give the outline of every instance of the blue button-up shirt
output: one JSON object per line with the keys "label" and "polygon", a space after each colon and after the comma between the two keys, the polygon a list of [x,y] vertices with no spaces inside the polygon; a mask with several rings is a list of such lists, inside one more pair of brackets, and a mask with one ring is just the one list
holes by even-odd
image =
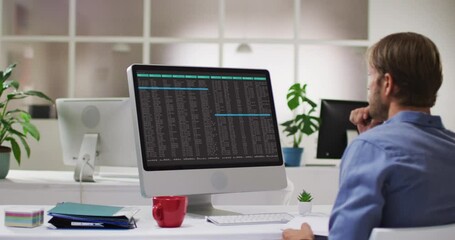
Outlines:
{"label": "blue button-up shirt", "polygon": [[406,111],[399,113],[382,124],[359,135],[349,146],[343,155],[340,170],[340,181],[339,192],[336,199],[330,220],[330,239],[354,240],[358,239],[367,240],[374,227],[414,227],[446,224],[455,222],[455,133],[445,129],[439,116],[434,116],[423,113]]}

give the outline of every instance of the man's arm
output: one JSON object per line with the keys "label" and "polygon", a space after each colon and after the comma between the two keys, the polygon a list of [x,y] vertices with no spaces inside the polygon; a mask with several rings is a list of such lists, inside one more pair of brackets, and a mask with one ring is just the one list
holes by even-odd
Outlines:
{"label": "man's arm", "polygon": [[385,179],[384,171],[386,162],[386,157],[384,151],[373,144],[360,140],[355,140],[348,148],[343,157],[340,170],[340,187],[331,216],[329,226],[329,238],[335,240],[363,240],[368,239],[373,228],[380,226],[382,215],[382,211],[385,200],[382,192]]}

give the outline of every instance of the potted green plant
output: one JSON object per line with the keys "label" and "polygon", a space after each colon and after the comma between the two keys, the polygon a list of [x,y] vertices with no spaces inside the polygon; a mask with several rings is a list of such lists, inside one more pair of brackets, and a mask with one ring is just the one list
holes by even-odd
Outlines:
{"label": "potted green plant", "polygon": [[298,206],[299,214],[301,215],[305,215],[311,212],[312,206],[312,201],[313,199],[312,194],[304,190],[298,195]]}
{"label": "potted green plant", "polygon": [[312,115],[316,113],[317,104],[307,97],[306,88],[307,84],[294,83],[289,89],[287,96],[287,102],[288,106],[291,111],[296,111],[294,118],[291,119],[279,125],[284,126],[283,132],[293,137],[293,143],[291,148],[287,147],[283,148],[284,157],[286,166],[300,166],[301,158],[304,149],[300,146],[304,135],[308,136],[319,130],[320,122],[320,118]]}
{"label": "potted green plant", "polygon": [[[15,80],[8,80],[17,64],[10,64],[4,71],[0,71],[0,154],[0,179],[5,178],[9,170],[9,165],[11,150],[13,153],[14,157],[20,166],[21,160],[21,153],[22,155],[21,144],[26,153],[29,158],[31,150],[27,141],[27,137],[30,136],[39,141],[40,137],[40,133],[34,124],[31,123],[31,116],[28,112],[21,109],[9,109],[8,107],[10,102],[20,100],[32,96],[38,97],[48,101],[53,102],[48,96],[41,92],[32,90],[26,91],[19,90],[19,82]],[[9,145],[4,144],[9,142]]]}

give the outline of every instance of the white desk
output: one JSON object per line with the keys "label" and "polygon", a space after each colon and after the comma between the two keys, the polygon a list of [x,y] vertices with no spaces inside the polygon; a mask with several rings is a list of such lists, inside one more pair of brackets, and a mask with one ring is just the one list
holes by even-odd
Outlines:
{"label": "white desk", "polygon": [[[2,215],[0,221],[0,239],[9,239],[13,240],[22,239],[63,239],[67,240],[80,239],[87,239],[96,240],[107,239],[111,240],[122,239],[182,239],[265,239],[281,239],[281,234],[283,228],[289,227],[285,224],[247,225],[241,226],[217,226],[209,223],[202,219],[198,219],[187,216],[180,228],[159,228],[156,223],[152,218],[150,206],[140,206],[141,210],[137,215],[140,219],[137,223],[137,228],[129,230],[71,230],[53,229],[49,228],[50,224],[47,223],[50,217],[46,215],[44,225],[34,228],[17,228],[4,226],[4,208],[9,206],[0,206],[0,212]],[[233,211],[245,213],[270,212],[288,212],[297,215],[296,206],[218,206],[218,208]],[[321,214],[327,219],[331,209],[331,205],[315,205],[312,210],[318,218],[321,218]],[[313,228],[327,228],[327,226],[313,226]],[[54,206],[43,206],[47,210]],[[311,215],[308,219],[311,220]]]}

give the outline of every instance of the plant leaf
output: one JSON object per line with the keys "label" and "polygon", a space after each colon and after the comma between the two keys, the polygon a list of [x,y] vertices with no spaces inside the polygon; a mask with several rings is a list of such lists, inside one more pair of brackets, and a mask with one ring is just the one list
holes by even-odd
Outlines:
{"label": "plant leaf", "polygon": [[23,144],[25,151],[26,149],[27,157],[30,158],[30,155],[31,151],[29,146],[24,136],[23,138],[20,134],[19,137],[19,138],[22,143],[22,146]]}
{"label": "plant leaf", "polygon": [[30,135],[38,141],[39,141],[40,137],[40,134],[38,130],[32,123],[28,122],[21,122],[20,124],[22,125],[25,134],[29,133]]}
{"label": "plant leaf", "polygon": [[17,113],[24,113],[28,114],[29,113],[21,109],[15,109],[13,110],[7,111],[5,115],[11,115]]}
{"label": "plant leaf", "polygon": [[20,115],[20,117],[26,122],[30,122],[31,118],[31,116],[28,112],[20,110],[19,109]]}
{"label": "plant leaf", "polygon": [[51,102],[53,102],[53,100],[45,94],[39,91],[29,90],[31,91],[27,91],[23,93],[26,95],[31,96],[35,96],[40,98],[45,99]]}
{"label": "plant leaf", "polygon": [[305,97],[306,102],[310,105],[312,109],[316,108],[317,106],[317,104],[308,98]]}
{"label": "plant leaf", "polygon": [[13,154],[18,164],[19,166],[21,162],[21,150],[17,142],[14,138],[9,137],[5,140],[10,141]]}
{"label": "plant leaf", "polygon": [[18,131],[13,128],[11,128],[7,131],[9,132],[13,135],[17,135],[21,137],[25,137],[27,136],[23,133]]}
{"label": "plant leaf", "polygon": [[286,132],[288,132],[288,135],[286,136],[290,136],[296,134],[299,129],[297,126],[290,126],[286,128],[285,131]]}
{"label": "plant leaf", "polygon": [[22,99],[28,97],[22,92],[14,92],[7,94],[7,99],[9,100],[18,99]]}
{"label": "plant leaf", "polygon": [[13,68],[17,67],[16,66],[15,62],[14,64],[10,64],[5,70],[2,75],[2,77],[1,81],[3,82],[7,80],[10,76],[13,70]]}
{"label": "plant leaf", "polygon": [[6,138],[8,132],[12,129],[11,126],[12,123],[11,122],[4,119],[0,119],[1,125],[3,126],[0,132],[0,142],[2,142],[5,140],[5,136]]}
{"label": "plant leaf", "polygon": [[301,114],[296,117],[296,120],[297,118],[299,128],[301,132],[307,135],[310,135],[315,132],[319,129],[319,122],[317,117]]}
{"label": "plant leaf", "polygon": [[7,81],[3,82],[3,90],[7,89],[11,87],[12,87],[17,90],[18,89],[20,85],[18,81],[14,80],[10,80],[12,81]]}
{"label": "plant leaf", "polygon": [[279,124],[282,126],[290,126],[294,121],[295,120],[291,120],[287,121],[283,123]]}
{"label": "plant leaf", "polygon": [[289,88],[287,96],[288,106],[290,110],[294,110],[295,109],[299,106],[301,102],[305,101],[306,91],[305,92],[306,84],[304,84],[302,88],[300,85],[300,83],[295,83]]}

